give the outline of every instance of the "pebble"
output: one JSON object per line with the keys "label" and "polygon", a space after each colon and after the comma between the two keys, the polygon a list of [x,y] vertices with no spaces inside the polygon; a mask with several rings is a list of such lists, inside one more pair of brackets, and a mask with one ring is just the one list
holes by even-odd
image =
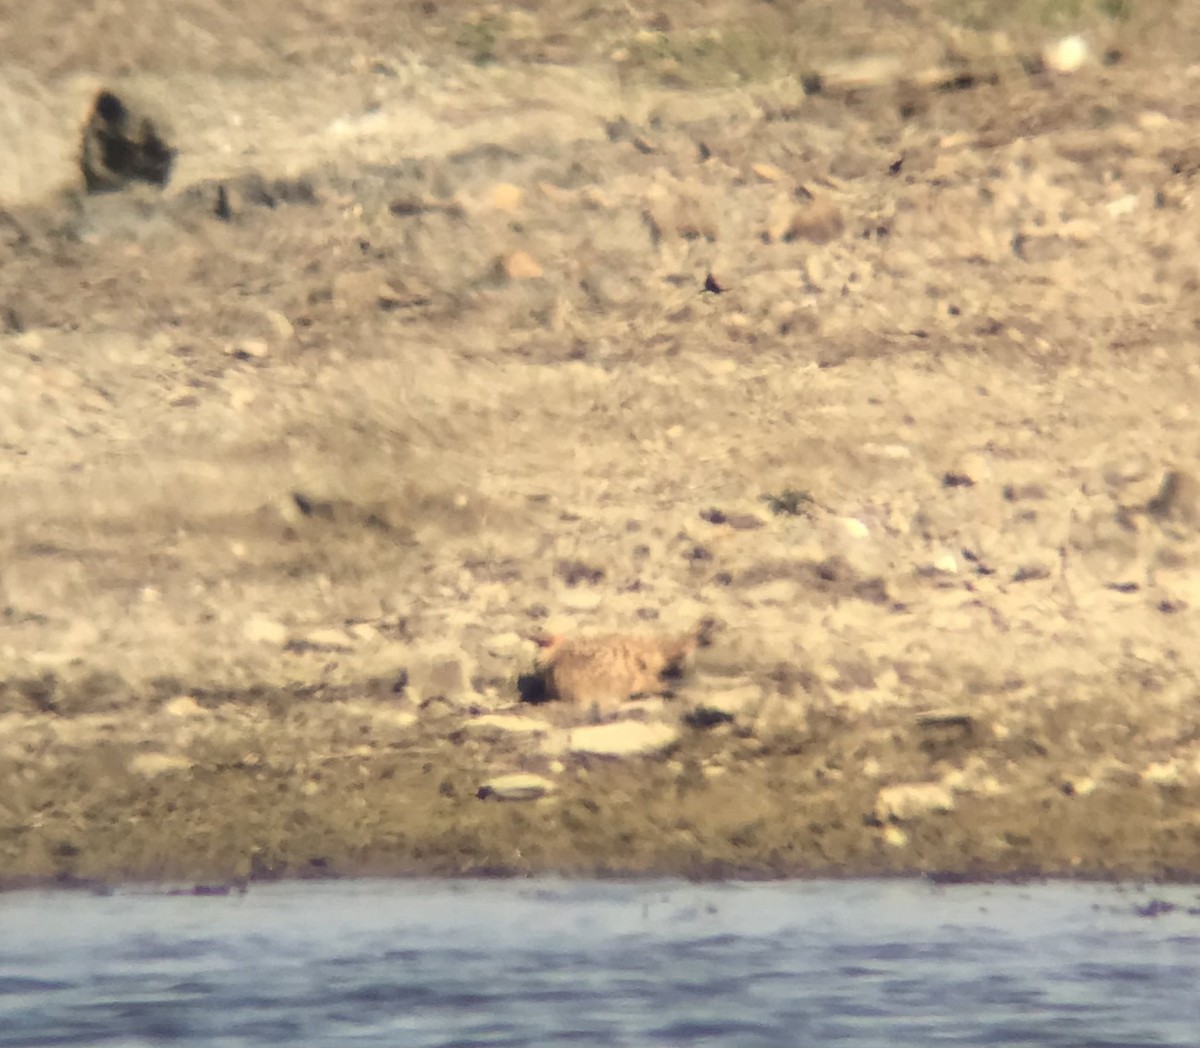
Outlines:
{"label": "pebble", "polygon": [[577,612],[591,612],[599,608],[604,599],[604,594],[594,589],[570,588],[564,588],[559,598],[560,605],[569,610]]}
{"label": "pebble", "polygon": [[616,757],[645,756],[660,753],[674,744],[679,739],[679,730],[673,725],[635,721],[618,721],[612,723],[575,728],[570,734],[569,746],[572,753]]}
{"label": "pebble", "polygon": [[270,354],[270,346],[264,339],[245,339],[226,347],[226,354],[244,359],[266,359]]}
{"label": "pebble", "polygon": [[868,526],[859,519],[850,517],[841,518],[841,523],[846,534],[851,538],[860,540],[870,538],[870,530]]}
{"label": "pebble", "polygon": [[1076,72],[1090,60],[1090,49],[1086,39],[1082,34],[1072,34],[1049,45],[1043,51],[1043,61],[1048,68],[1059,73],[1068,74]]}
{"label": "pebble", "polygon": [[1173,760],[1150,763],[1141,773],[1141,778],[1143,782],[1164,787],[1177,785],[1180,780],[1180,770],[1178,764]]}
{"label": "pebble", "polygon": [[513,213],[520,209],[523,198],[523,192],[521,188],[511,183],[498,183],[491,188],[488,197],[488,202],[491,208],[508,213]]}
{"label": "pebble", "polygon": [[163,706],[163,710],[170,716],[182,718],[207,716],[209,712],[197,702],[195,698],[189,695],[181,695],[167,701]]}
{"label": "pebble", "polygon": [[786,178],[786,174],[779,166],[766,162],[752,164],[751,170],[757,178],[764,182],[771,183],[780,182]]}
{"label": "pebble", "polygon": [[504,274],[511,280],[525,280],[541,278],[544,274],[543,268],[531,254],[523,250],[517,250],[506,256],[502,262]]}
{"label": "pebble", "polygon": [[275,310],[269,310],[265,313],[267,319],[277,337],[284,342],[290,341],[294,336],[294,327],[285,315]]}
{"label": "pebble", "polygon": [[289,635],[288,629],[283,624],[262,615],[254,615],[244,624],[242,632],[245,639],[253,643],[260,643],[281,646],[287,642]]}
{"label": "pebble", "polygon": [[936,557],[932,563],[932,567],[934,571],[945,574],[957,574],[959,570],[959,565],[957,559],[953,553],[947,551]]}
{"label": "pebble", "polygon": [[148,778],[154,778],[167,772],[186,770],[192,768],[192,763],[187,757],[175,756],[157,752],[148,752],[135,755],[129,762],[128,768],[131,773]]}
{"label": "pebble", "polygon": [[353,649],[353,642],[345,631],[335,628],[320,628],[305,634],[305,642],[314,647],[327,650],[349,651]]}
{"label": "pebble", "polygon": [[556,786],[552,780],[535,774],[527,773],[513,773],[495,777],[482,784],[476,794],[480,798],[495,797],[501,800],[535,800],[555,792]]}
{"label": "pebble", "polygon": [[417,715],[410,711],[385,708],[376,711],[373,716],[374,722],[378,725],[384,725],[398,729],[406,729],[417,723],[418,719]]}
{"label": "pebble", "polygon": [[493,737],[548,735],[552,730],[552,726],[544,720],[517,715],[499,714],[486,714],[466,722],[465,727],[470,734]]}
{"label": "pebble", "polygon": [[878,793],[875,806],[875,815],[883,822],[905,822],[932,813],[947,813],[955,808],[955,800],[952,791],[941,783],[905,783],[882,788]]}
{"label": "pebble", "polygon": [[488,653],[498,658],[512,658],[521,654],[529,642],[514,630],[494,635],[485,642],[485,647]]}

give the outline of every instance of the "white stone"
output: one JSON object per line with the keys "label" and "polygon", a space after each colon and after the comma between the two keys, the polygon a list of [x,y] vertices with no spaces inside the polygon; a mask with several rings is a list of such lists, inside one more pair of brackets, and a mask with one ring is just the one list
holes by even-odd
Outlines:
{"label": "white stone", "polygon": [[494,635],[487,640],[485,646],[488,653],[498,658],[512,658],[518,656],[529,643],[528,641],[515,631],[510,631]]}
{"label": "white stone", "polygon": [[289,634],[287,627],[280,623],[261,615],[253,615],[245,624],[242,631],[245,639],[252,642],[282,646],[287,642]]}
{"label": "white stone", "polygon": [[129,772],[149,778],[153,778],[168,772],[186,770],[192,767],[192,762],[187,758],[180,756],[174,756],[158,752],[148,752],[135,755],[128,764]]}
{"label": "white stone", "polygon": [[1142,781],[1151,784],[1161,786],[1172,786],[1178,784],[1180,780],[1180,770],[1176,762],[1168,760],[1160,762],[1151,763],[1142,771],[1141,776]]}
{"label": "white stone", "polygon": [[376,724],[399,729],[404,729],[410,727],[416,723],[418,719],[417,715],[410,711],[384,708],[375,712],[373,718]]}
{"label": "white stone", "polygon": [[199,705],[195,698],[189,695],[180,695],[164,703],[163,709],[168,715],[181,718],[188,717],[201,717],[209,715],[209,711]]}
{"label": "white stone", "polygon": [[597,610],[605,598],[602,592],[588,588],[565,588],[562,592],[559,599],[561,606],[575,612],[588,612]]}
{"label": "white stone", "polygon": [[490,779],[481,786],[478,792],[479,798],[494,797],[503,800],[534,800],[554,792],[556,787],[553,781],[545,777],[529,773],[512,773]]}
{"label": "white stone", "polygon": [[876,797],[875,814],[881,821],[905,822],[927,814],[951,812],[955,806],[955,799],[951,790],[941,783],[905,783],[882,788]]}
{"label": "white stone", "polygon": [[856,518],[850,517],[846,517],[841,520],[842,525],[846,534],[853,539],[863,540],[870,537],[870,529],[865,523]]}
{"label": "white stone", "polygon": [[1042,56],[1047,67],[1057,72],[1067,74],[1076,72],[1086,64],[1090,57],[1090,48],[1083,34],[1074,34],[1063,38],[1047,46]]}
{"label": "white stone", "polygon": [[353,642],[346,632],[337,628],[321,628],[309,632],[305,636],[305,641],[314,647],[326,649],[347,651],[353,649]]}
{"label": "white stone", "polygon": [[466,722],[465,727],[467,731],[474,735],[497,737],[506,735],[513,736],[533,736],[548,735],[552,730],[552,726],[544,720],[517,715],[497,714],[486,714]]}
{"label": "white stone", "polygon": [[648,723],[637,721],[619,721],[611,723],[574,728],[570,734],[570,749],[572,753],[619,757],[644,756],[659,753],[673,745],[679,737],[679,730],[671,725],[660,723]]}
{"label": "white stone", "polygon": [[947,551],[939,555],[933,562],[932,566],[935,571],[946,574],[957,574],[959,569],[957,558],[951,552]]}

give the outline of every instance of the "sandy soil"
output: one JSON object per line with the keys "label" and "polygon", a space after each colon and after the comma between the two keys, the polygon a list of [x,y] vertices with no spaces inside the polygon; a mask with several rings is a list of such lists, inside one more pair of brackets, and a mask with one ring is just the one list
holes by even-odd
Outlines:
{"label": "sandy soil", "polygon": [[[604,5],[317,4],[113,3],[94,15],[55,0],[0,7],[0,518],[0,881],[199,880],[376,873],[940,874],[1195,877],[1200,873],[1200,485],[1196,484],[1200,227],[1196,221],[1200,4],[1059,4],[877,3]],[[672,697],[628,702],[599,737],[589,710],[519,701],[538,631],[669,633],[710,615],[720,626]],[[152,115],[179,153],[170,184],[87,196],[78,168],[79,129],[101,85]],[[1040,49],[1077,27],[1088,31],[1088,61],[1071,73],[1046,67]]]}

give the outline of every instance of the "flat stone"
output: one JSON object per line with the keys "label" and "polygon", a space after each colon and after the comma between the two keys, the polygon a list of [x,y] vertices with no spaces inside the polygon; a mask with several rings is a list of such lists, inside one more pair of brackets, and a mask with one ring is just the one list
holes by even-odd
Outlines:
{"label": "flat stone", "polygon": [[522,736],[527,737],[547,735],[552,731],[552,725],[543,720],[517,715],[495,714],[488,714],[471,719],[463,726],[472,735],[496,737],[509,736]]}
{"label": "flat stone", "polygon": [[514,213],[519,210],[522,204],[524,194],[521,188],[511,183],[501,183],[493,185],[488,194],[488,203],[490,207],[496,210],[508,213]]}
{"label": "flat stone", "polygon": [[1181,777],[1179,764],[1173,760],[1150,763],[1141,773],[1140,778],[1144,783],[1166,787],[1178,785]]}
{"label": "flat stone", "polygon": [[604,594],[594,589],[574,588],[564,588],[558,601],[563,607],[576,612],[589,612],[598,609],[604,599]]}
{"label": "flat stone", "polygon": [[476,793],[479,798],[495,797],[501,800],[534,800],[553,793],[556,789],[555,783],[549,779],[532,773],[513,773],[495,777],[484,783]]}
{"label": "flat stone", "polygon": [[648,756],[662,752],[674,744],[679,738],[679,730],[672,725],[637,721],[618,721],[612,723],[580,727],[571,731],[569,745],[572,753],[617,757]]}
{"label": "flat stone", "polygon": [[907,783],[885,787],[878,792],[875,807],[875,814],[883,822],[906,822],[928,814],[951,812],[955,806],[955,799],[951,789],[940,783]]}
{"label": "flat stone", "polygon": [[202,717],[209,716],[209,712],[197,702],[195,698],[189,695],[182,695],[169,700],[163,705],[163,709],[168,715],[181,718],[190,717]]}
{"label": "flat stone", "polygon": [[262,615],[253,615],[243,626],[243,637],[250,642],[282,646],[287,642],[289,635],[288,629],[283,624]]}
{"label": "flat stone", "polygon": [[544,271],[540,264],[529,252],[522,250],[517,250],[506,256],[502,263],[504,272],[510,280],[526,280],[542,278]]}
{"label": "flat stone", "polygon": [[348,651],[353,649],[353,641],[345,631],[335,628],[321,628],[309,632],[305,636],[306,643],[314,647],[323,649]]}
{"label": "flat stone", "polygon": [[416,724],[419,718],[412,711],[385,708],[376,711],[372,718],[375,724],[400,729],[404,729]]}
{"label": "flat stone", "polygon": [[529,642],[514,630],[494,635],[485,642],[485,647],[489,654],[499,658],[513,658],[520,655]]}
{"label": "flat stone", "polygon": [[153,778],[169,772],[186,770],[192,768],[192,761],[185,757],[170,755],[158,752],[148,752],[135,755],[129,762],[128,768],[131,773],[148,778]]}
{"label": "flat stone", "polygon": [[760,181],[768,183],[774,183],[782,181],[787,177],[785,172],[778,166],[768,162],[759,162],[751,165],[751,170]]}

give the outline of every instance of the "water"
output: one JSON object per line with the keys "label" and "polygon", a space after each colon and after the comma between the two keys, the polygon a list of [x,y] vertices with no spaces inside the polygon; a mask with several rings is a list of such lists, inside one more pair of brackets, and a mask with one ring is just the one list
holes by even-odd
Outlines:
{"label": "water", "polygon": [[678,883],[360,881],[257,886],[243,897],[21,893],[0,896],[0,1046],[397,1046],[416,1048],[483,1046],[825,1046],[1061,1046],[1075,1048],[1200,1045],[1200,920],[1195,889],[1156,890],[1148,894],[1102,886],[938,887],[917,881],[696,885]]}

